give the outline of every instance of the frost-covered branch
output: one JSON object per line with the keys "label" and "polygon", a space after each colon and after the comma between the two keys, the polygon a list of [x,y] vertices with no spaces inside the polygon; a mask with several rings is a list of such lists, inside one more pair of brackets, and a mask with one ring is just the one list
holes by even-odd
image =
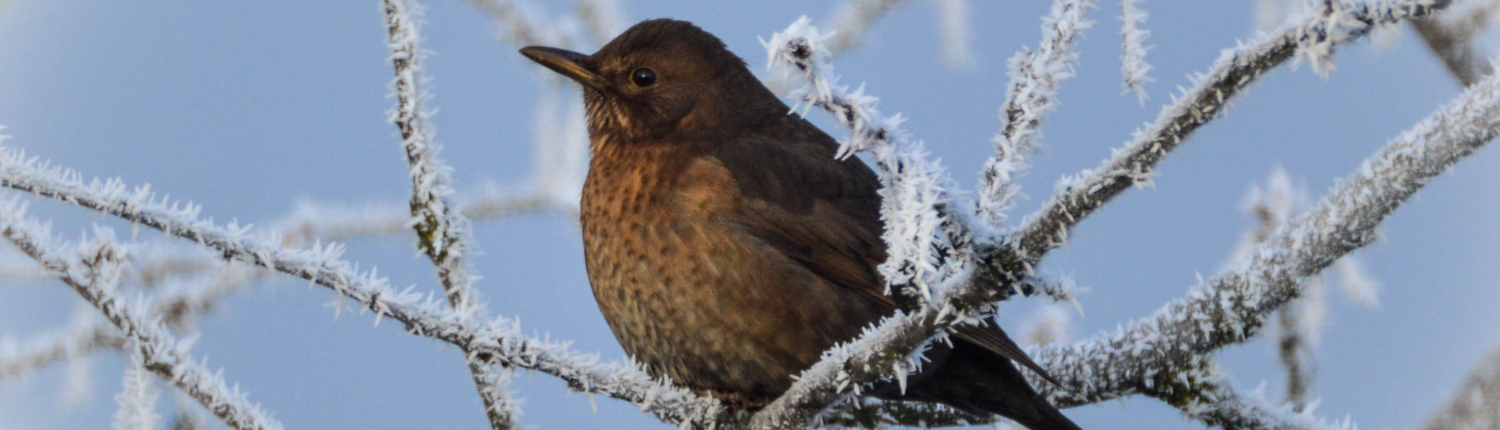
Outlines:
{"label": "frost-covered branch", "polygon": [[1366,35],[1376,26],[1427,15],[1448,4],[1447,0],[1383,0],[1374,2],[1339,6],[1329,11],[1329,15],[1309,18],[1254,43],[1225,51],[1206,75],[1198,76],[1192,88],[1164,108],[1156,121],[1097,168],[1058,182],[1056,194],[1037,212],[1033,214],[1001,244],[984,246],[979,252],[983,259],[976,274],[985,288],[1007,284],[1018,275],[1029,274],[1045,253],[1064,244],[1072,228],[1097,209],[1132,186],[1150,186],[1156,164],[1189,138],[1193,132],[1222,113],[1232,99],[1266,72],[1296,56],[1307,58],[1319,71],[1331,67],[1331,56],[1335,49]]}
{"label": "frost-covered branch", "polygon": [[821,423],[831,428],[880,428],[890,426],[905,426],[921,428],[962,427],[990,424],[996,421],[993,417],[972,415],[940,404],[902,401],[890,401],[871,398],[858,398],[840,405],[820,419]]}
{"label": "frost-covered branch", "polygon": [[[398,235],[408,233],[411,228],[406,224],[412,219],[408,208],[395,205],[371,205],[358,208],[322,205],[312,202],[300,202],[284,221],[275,224],[282,233],[284,246],[304,246],[317,241],[334,241],[358,238]],[[576,218],[577,202],[565,201],[562,196],[543,192],[513,193],[492,187],[459,202],[460,214],[472,221],[492,221],[521,215],[562,213]]]}
{"label": "frost-covered branch", "polygon": [[[1277,338],[1275,344],[1279,358],[1287,373],[1285,403],[1300,411],[1306,408],[1314,368],[1313,349],[1321,332],[1325,306],[1323,280],[1315,276],[1303,280],[1301,297],[1287,303],[1277,310],[1276,328]],[[1307,205],[1306,195],[1294,187],[1286,171],[1278,167],[1272,171],[1263,188],[1259,186],[1254,187],[1246,199],[1245,210],[1258,221],[1258,226],[1240,247],[1233,261],[1238,262],[1252,258],[1251,253],[1272,236],[1278,228],[1291,222],[1300,209]]]}
{"label": "frost-covered branch", "polygon": [[34,370],[59,362],[83,357],[101,349],[117,350],[124,346],[123,340],[103,327],[90,327],[82,329],[71,329],[57,333],[43,335],[27,340],[17,340],[8,336],[0,339],[0,383],[7,379],[31,374]]}
{"label": "frost-covered branch", "polygon": [[149,363],[143,353],[143,348],[138,347],[132,343],[122,383],[122,390],[115,398],[118,404],[118,408],[114,416],[114,430],[156,430],[159,417],[154,410],[158,395],[152,387],[149,372],[146,367]]}
{"label": "frost-covered branch", "polygon": [[1433,53],[1463,86],[1472,85],[1480,79],[1493,73],[1493,67],[1485,53],[1472,42],[1473,38],[1487,27],[1496,9],[1500,9],[1500,2],[1489,0],[1475,0],[1466,2],[1466,7],[1456,7],[1445,13],[1430,17],[1412,20],[1411,25]]}
{"label": "frost-covered branch", "polygon": [[1056,95],[1060,82],[1073,76],[1078,55],[1072,50],[1084,31],[1093,24],[1085,19],[1087,12],[1095,7],[1095,0],[1055,0],[1049,15],[1043,19],[1043,38],[1035,52],[1024,48],[1008,61],[1010,78],[1006,99],[1000,110],[1002,129],[991,139],[995,152],[988,160],[980,176],[977,209],[980,218],[996,226],[1003,225],[1007,218],[1006,212],[1015,204],[1011,201],[1021,193],[1014,182],[1028,166],[1027,158],[1038,149],[1043,120],[1057,105]]}
{"label": "frost-covered branch", "polygon": [[824,46],[832,57],[838,55],[862,41],[868,28],[892,9],[906,3],[907,0],[849,0],[840,5],[834,16],[824,27],[832,29]]}
{"label": "frost-covered branch", "polygon": [[[8,337],[0,339],[0,383],[7,378],[29,374],[34,370],[59,362],[80,359],[100,350],[119,350],[125,347],[125,341],[111,324],[105,321],[90,321],[85,324],[57,332],[44,334],[22,341]],[[153,319],[180,330],[187,329],[196,318],[209,312],[221,298],[261,278],[268,272],[258,268],[229,264],[217,272],[167,283],[156,290],[153,309],[147,314]],[[132,253],[132,259],[139,258]]]}
{"label": "frost-covered branch", "polygon": [[[890,257],[879,269],[898,299],[903,295],[927,298],[927,304],[887,318],[849,344],[828,351],[820,362],[801,374],[788,392],[753,417],[752,428],[800,427],[816,421],[828,406],[857,395],[861,385],[891,377],[904,384],[906,375],[920,368],[921,354],[932,340],[943,340],[957,324],[983,324],[996,300],[1012,293],[1006,290],[998,295],[969,288],[954,288],[971,280],[967,268],[974,237],[964,213],[952,210],[947,191],[952,185],[941,165],[928,159],[919,142],[913,142],[900,127],[901,116],[885,117],[874,106],[876,99],[839,84],[827,61],[831,55],[822,44],[828,38],[802,18],[764,43],[772,64],[806,79],[808,85],[792,94],[808,106],[822,108],[850,129],[850,137],[841,143],[840,157],[862,150],[872,153],[881,179],[882,219],[887,220],[884,235]],[[1082,19],[1076,17],[1060,25],[1071,35]],[[1045,285],[1019,282],[1012,285],[1017,292]],[[1060,18],[1079,4],[1060,5]]]}
{"label": "frost-covered branch", "polygon": [[1475,430],[1494,429],[1500,426],[1500,349],[1496,349],[1481,360],[1476,366],[1460,389],[1456,391],[1449,402],[1431,416],[1423,426],[1422,430]]}
{"label": "frost-covered branch", "polygon": [[1215,363],[1204,364],[1205,370],[1203,374],[1185,378],[1179,382],[1192,387],[1198,394],[1187,399],[1185,403],[1178,405],[1186,416],[1201,421],[1209,426],[1227,429],[1258,430],[1351,430],[1357,427],[1349,420],[1326,422],[1289,405],[1276,405],[1266,399],[1261,389],[1246,395],[1237,392]]}
{"label": "frost-covered branch", "polygon": [[1428,182],[1500,134],[1500,80],[1491,77],[1474,86],[1423,121],[1396,138],[1343,181],[1310,212],[1281,227],[1244,260],[1210,280],[1193,287],[1187,296],[1173,301],[1150,316],[1131,325],[1072,345],[1043,348],[1036,357],[1063,386],[1039,385],[1059,407],[1087,404],[1143,392],[1179,405],[1203,394],[1192,390],[1174,390],[1178,380],[1202,372],[1199,358],[1229,345],[1245,342],[1257,335],[1271,314],[1301,293],[1300,283],[1307,277],[1315,275],[1342,256],[1377,239],[1377,224]]}
{"label": "frost-covered branch", "polygon": [[26,283],[53,279],[49,273],[40,267],[33,261],[8,251],[0,253],[0,279],[12,283]]}
{"label": "frost-covered branch", "polygon": [[114,244],[111,231],[100,229],[94,240],[79,247],[76,254],[68,256],[52,238],[49,229],[26,216],[23,203],[15,199],[0,203],[0,233],[71,287],[86,301],[93,305],[131,341],[133,347],[140,351],[145,367],[186,392],[234,429],[278,430],[283,427],[256,404],[250,402],[237,388],[231,389],[220,374],[193,360],[186,354],[191,344],[177,341],[161,323],[144,318],[146,303],[128,304],[118,297],[116,291],[125,259],[125,251]]}
{"label": "frost-covered branch", "polygon": [[1122,37],[1122,88],[1127,93],[1135,93],[1142,106],[1147,98],[1144,85],[1156,80],[1148,75],[1152,67],[1144,60],[1150,47],[1144,45],[1144,40],[1149,37],[1151,31],[1140,28],[1141,24],[1147,19],[1148,15],[1139,5],[1140,0],[1121,0],[1122,13],[1119,17],[1122,25],[1120,33]]}
{"label": "frost-covered branch", "polygon": [[797,107],[819,107],[849,129],[849,137],[842,141],[837,156],[843,159],[861,151],[872,154],[881,185],[881,219],[886,221],[882,238],[887,245],[888,258],[878,269],[894,294],[931,299],[936,282],[962,270],[965,250],[972,246],[968,219],[952,209],[952,203],[947,190],[954,187],[942,164],[928,158],[922,142],[913,140],[900,126],[905,119],[902,115],[885,116],[874,106],[879,99],[865,94],[862,87],[853,90],[839,83],[827,61],[832,55],[823,45],[830,37],[809,24],[809,19],[804,16],[763,44],[768,51],[770,65],[806,80],[806,84],[789,95],[799,100]]}
{"label": "frost-covered branch", "polygon": [[433,138],[424,102],[431,97],[424,90],[423,60],[426,55],[419,45],[421,37],[418,24],[421,19],[421,6],[408,0],[384,0],[384,6],[388,35],[387,40],[396,77],[391,83],[397,102],[388,117],[399,129],[413,187],[409,206],[412,219],[408,222],[418,235],[417,247],[432,261],[447,297],[461,321],[471,318],[485,318],[482,301],[473,287],[465,260],[469,239],[468,220],[450,209],[447,199],[452,193],[450,173],[453,169],[438,157],[441,147]]}
{"label": "frost-covered branch", "polygon": [[[409,223],[418,235],[417,247],[431,260],[450,305],[460,323],[487,319],[485,304],[473,284],[465,258],[470,240],[469,221],[450,207],[446,198],[452,194],[450,167],[437,156],[442,147],[434,140],[424,102],[430,97],[424,90],[423,60],[426,54],[420,46],[421,6],[413,0],[385,0],[383,6],[387,28],[387,40],[395,75],[392,85],[397,104],[388,116],[400,131],[413,187],[410,205],[412,219]],[[505,384],[507,379],[485,364],[488,359],[466,352],[465,358],[491,427],[496,430],[519,428],[519,408]]]}
{"label": "frost-covered branch", "polygon": [[453,313],[409,290],[398,292],[372,271],[356,271],[353,264],[340,258],[344,249],[339,245],[317,246],[303,250],[291,250],[269,245],[277,241],[249,237],[248,229],[232,223],[224,228],[198,218],[200,207],[157,198],[147,186],[129,189],[118,180],[84,182],[79,173],[46,165],[11,148],[0,149],[0,186],[75,204],[206,246],[225,259],[268,268],[319,284],[375,313],[377,322],[388,317],[402,324],[408,332],[446,342],[472,354],[484,354],[495,364],[539,371],[560,378],[575,390],[600,394],[636,403],[644,411],[672,424],[712,422],[724,408],[717,400],[704,398],[661,381],[654,381],[632,365],[599,362],[597,355],[574,352],[565,344],[523,335],[517,322],[500,316],[487,324],[460,324]]}
{"label": "frost-covered branch", "polygon": [[940,22],[943,52],[945,62],[951,67],[959,69],[968,69],[974,66],[975,61],[969,45],[972,34],[969,21],[970,17],[968,0],[936,0]]}

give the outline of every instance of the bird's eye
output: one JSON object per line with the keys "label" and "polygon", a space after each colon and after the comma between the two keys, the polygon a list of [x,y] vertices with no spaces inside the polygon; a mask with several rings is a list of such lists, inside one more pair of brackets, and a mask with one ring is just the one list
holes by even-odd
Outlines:
{"label": "bird's eye", "polygon": [[654,71],[649,68],[638,68],[631,73],[631,80],[637,87],[641,87],[643,88],[652,86],[655,82],[657,77]]}

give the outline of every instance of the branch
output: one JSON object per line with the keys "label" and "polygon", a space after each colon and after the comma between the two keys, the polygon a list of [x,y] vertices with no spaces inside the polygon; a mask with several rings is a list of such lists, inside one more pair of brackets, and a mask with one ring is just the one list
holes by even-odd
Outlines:
{"label": "branch", "polygon": [[[1099,186],[1067,188],[1043,213],[1054,216],[1037,217],[999,249],[1007,251],[985,250],[991,259],[1005,264],[987,264],[979,282],[970,282],[964,256],[969,244],[968,225],[962,217],[945,216],[944,206],[912,205],[910,200],[947,203],[940,171],[921,161],[920,153],[890,142],[905,140],[871,108],[874,100],[858,91],[845,93],[822,62],[829,55],[821,48],[822,36],[803,18],[765,43],[773,61],[800,72],[811,85],[802,95],[803,101],[826,110],[855,131],[839,151],[842,156],[859,149],[873,149],[882,174],[882,219],[927,220],[926,236],[911,235],[912,241],[894,240],[891,233],[906,227],[888,223],[885,240],[893,250],[890,262],[907,260],[898,258],[912,242],[936,244],[916,251],[952,249],[956,264],[940,265],[943,288],[918,288],[922,292],[935,291],[933,299],[920,308],[884,319],[854,342],[830,350],[821,361],[800,375],[797,382],[780,398],[753,417],[753,428],[799,427],[811,422],[829,405],[856,393],[861,385],[891,376],[904,383],[904,376],[920,365],[920,354],[931,340],[943,340],[955,324],[978,322],[992,304],[1009,296],[1008,290],[996,286],[1007,285],[1028,274],[1043,252],[1059,245],[1066,229],[1130,184],[1146,179],[1146,172],[1193,129],[1209,120],[1227,97],[1252,81],[1259,73],[1299,52],[1312,60],[1319,71],[1328,69],[1333,48],[1368,32],[1371,26],[1431,12],[1432,1],[1410,0],[1330,9],[1330,18],[1285,30],[1279,37],[1251,48],[1243,60],[1229,51],[1212,79],[1202,79],[1191,102],[1163,111],[1164,126],[1155,140],[1142,140],[1116,158],[1123,168],[1108,169],[1093,179]],[[882,264],[882,273],[892,285],[923,279],[922,275],[939,273],[938,269],[902,273]],[[889,217],[889,204],[913,208],[900,217]],[[907,181],[914,193],[901,193],[896,181]],[[946,243],[932,237],[937,230],[945,233]],[[888,163],[890,159],[919,162]]]}
{"label": "branch", "polygon": [[1347,419],[1341,422],[1324,422],[1296,407],[1275,405],[1265,399],[1262,391],[1258,390],[1246,397],[1233,389],[1227,378],[1222,375],[1215,364],[1208,363],[1209,370],[1203,376],[1208,379],[1191,382],[1202,395],[1191,399],[1188,403],[1180,406],[1186,416],[1203,422],[1209,426],[1227,429],[1248,430],[1350,430],[1357,428]]}
{"label": "branch", "polygon": [[1122,14],[1118,17],[1121,21],[1122,51],[1121,59],[1122,63],[1122,86],[1125,93],[1135,92],[1142,106],[1147,98],[1144,85],[1156,80],[1148,75],[1152,67],[1144,60],[1150,47],[1144,46],[1144,40],[1149,37],[1151,31],[1138,28],[1140,24],[1146,20],[1148,15],[1139,5],[1140,0],[1121,0]]}
{"label": "branch", "polygon": [[114,245],[111,231],[100,229],[94,241],[79,248],[76,257],[64,254],[50,236],[48,228],[25,216],[24,206],[18,199],[0,203],[0,233],[71,287],[86,301],[93,305],[131,340],[142,355],[145,367],[177,386],[235,429],[279,430],[283,427],[236,389],[230,389],[220,374],[191,359],[186,353],[191,344],[177,341],[162,324],[143,319],[144,303],[133,306],[127,305],[115,295],[126,252]]}
{"label": "branch", "polygon": [[[422,64],[425,54],[419,44],[421,39],[419,25],[422,9],[414,0],[384,0],[384,9],[388,33],[387,41],[396,78],[391,82],[398,103],[389,116],[400,132],[413,186],[410,206],[412,225],[418,236],[417,246],[433,264],[448,301],[460,323],[487,319],[481,296],[475,289],[464,259],[470,237],[467,218],[450,211],[446,197],[452,193],[450,173],[452,169],[437,156],[442,147],[433,140],[428,123],[429,114],[422,103],[430,97],[421,87],[424,83]],[[466,360],[491,427],[496,430],[519,428],[520,409],[505,385],[506,379],[484,364],[489,360],[465,350]]]}
{"label": "branch", "polygon": [[1485,53],[1472,43],[1472,39],[1487,27],[1493,14],[1500,6],[1500,2],[1490,1],[1481,1],[1478,5],[1436,16],[1411,20],[1411,25],[1434,54],[1464,87],[1472,85],[1485,76],[1492,74],[1494,70]]}
{"label": "branch", "polygon": [[[409,232],[411,228],[407,224],[412,218],[408,208],[392,205],[376,205],[357,208],[334,206],[320,206],[312,202],[301,202],[284,221],[274,223],[282,233],[282,244],[288,246],[305,246],[317,241],[338,241],[358,238],[401,235]],[[564,213],[576,219],[577,202],[567,202],[554,194],[537,192],[523,193],[510,193],[494,189],[489,189],[461,204],[460,214],[473,221],[490,221],[523,215],[557,213]]]}
{"label": "branch", "polygon": [[[1310,278],[1303,281],[1303,297],[1290,301],[1277,310],[1276,345],[1278,356],[1287,373],[1285,401],[1297,411],[1303,411],[1308,405],[1308,395],[1314,367],[1313,348],[1321,331],[1324,309],[1323,279]],[[1234,261],[1239,262],[1252,258],[1252,253],[1275,233],[1278,228],[1291,222],[1299,210],[1307,205],[1307,195],[1294,187],[1286,171],[1278,167],[1272,171],[1264,186],[1254,186],[1246,200],[1245,210],[1258,220],[1258,228],[1238,247]],[[1338,260],[1346,261],[1352,257]]]}
{"label": "branch", "polygon": [[941,21],[940,22],[944,59],[948,66],[957,69],[969,69],[974,67],[975,61],[969,45],[972,34],[969,21],[970,17],[969,5],[967,0],[936,0],[936,4]]}
{"label": "branch", "polygon": [[1319,71],[1331,67],[1331,55],[1337,47],[1350,43],[1367,34],[1376,26],[1427,15],[1447,4],[1447,0],[1383,0],[1331,9],[1327,17],[1309,18],[1255,43],[1224,51],[1208,74],[1197,77],[1193,88],[1164,108],[1156,122],[1095,169],[1082,171],[1076,178],[1066,178],[1057,185],[1058,192],[1038,211],[1029,216],[1003,243],[983,246],[978,252],[983,257],[977,275],[983,288],[998,288],[1020,275],[1029,274],[1047,252],[1064,244],[1071,229],[1097,209],[1132,186],[1149,186],[1156,165],[1192,135],[1198,128],[1219,116],[1231,100],[1266,72],[1298,55],[1308,58]]}
{"label": "branch", "polygon": [[905,3],[907,0],[848,0],[840,6],[833,19],[826,23],[823,27],[833,29],[825,46],[830,56],[837,56],[862,41],[870,25],[882,17],[892,9]]}
{"label": "branch", "polygon": [[149,364],[140,347],[132,345],[122,383],[122,390],[115,398],[119,406],[114,416],[114,429],[119,430],[156,430],[159,417],[154,411],[158,394],[152,388],[147,367]]}
{"label": "branch", "polygon": [[[63,361],[87,356],[101,350],[122,350],[126,342],[110,322],[96,321],[61,332],[42,335],[26,341],[18,341],[8,337],[0,340],[0,383],[6,378],[29,374],[33,370]],[[258,268],[229,264],[217,272],[166,284],[157,291],[154,307],[147,315],[179,330],[186,330],[197,317],[210,311],[219,299],[265,276],[268,272]],[[131,253],[132,261],[139,257]]]}
{"label": "branch", "polygon": [[123,340],[104,327],[90,327],[80,330],[76,329],[65,332],[43,335],[31,340],[18,341],[8,336],[0,340],[0,383],[6,379],[31,374],[33,370],[41,368],[57,362],[85,356],[101,349],[118,350],[124,346]]}
{"label": "branch", "polygon": [[599,363],[598,356],[570,351],[565,343],[546,341],[523,335],[518,322],[501,317],[483,325],[458,323],[455,315],[434,302],[420,302],[422,294],[393,291],[386,279],[375,276],[374,271],[358,272],[350,262],[339,259],[344,249],[338,245],[318,246],[301,251],[275,247],[247,235],[249,230],[232,223],[226,228],[197,218],[200,207],[158,199],[147,186],[129,189],[117,179],[84,184],[79,173],[45,165],[19,151],[5,148],[0,149],[0,186],[74,204],[164,232],[212,248],[225,259],[269,268],[319,284],[375,313],[377,320],[388,317],[401,323],[409,333],[437,339],[474,354],[487,354],[494,364],[535,370],[561,378],[574,390],[605,395],[634,403],[645,411],[668,423],[705,427],[719,416],[724,407],[718,401],[702,397],[662,381],[653,381],[639,369],[622,363]]}
{"label": "branch", "polygon": [[1124,328],[1071,345],[1046,347],[1036,357],[1062,385],[1056,388],[1032,379],[1059,407],[1076,406],[1154,390],[1179,404],[1204,393],[1172,390],[1178,380],[1203,369],[1197,368],[1196,359],[1224,347],[1247,341],[1257,334],[1272,313],[1300,295],[1300,281],[1321,271],[1340,257],[1375,240],[1379,223],[1425,184],[1500,134],[1500,80],[1492,77],[1472,87],[1413,128],[1395,138],[1326,196],[1312,211],[1277,229],[1250,257],[1212,279],[1193,287],[1187,296],[1171,302],[1151,316]]}
{"label": "branch", "polygon": [[1423,426],[1423,430],[1470,430],[1493,429],[1500,425],[1500,349],[1496,349],[1482,359],[1475,367],[1462,387],[1456,391],[1448,404],[1431,416]]}
{"label": "branch", "polygon": [[846,158],[858,151],[872,153],[881,187],[878,192],[881,197],[880,215],[885,224],[882,239],[887,245],[888,258],[878,268],[893,296],[918,297],[929,301],[934,293],[933,285],[961,271],[962,264],[947,265],[948,260],[961,261],[963,250],[970,248],[971,235],[967,218],[951,214],[952,203],[947,191],[954,186],[940,162],[929,160],[921,142],[912,140],[900,125],[905,119],[902,115],[885,116],[874,106],[879,99],[864,94],[863,87],[853,90],[839,83],[827,61],[832,57],[824,44],[830,36],[809,25],[809,19],[804,16],[763,44],[768,51],[772,65],[806,80],[806,85],[792,92],[791,96],[800,100],[794,110],[804,106],[822,108],[849,129],[849,137],[841,142],[837,157]]}
{"label": "branch", "polygon": [[1048,114],[1057,106],[1056,94],[1060,82],[1073,76],[1078,56],[1072,51],[1083,31],[1092,26],[1092,22],[1085,20],[1086,13],[1095,7],[1095,0],[1055,0],[1049,15],[1043,19],[1043,38],[1036,52],[1023,48],[1008,61],[1010,78],[1006,99],[1000,110],[1002,129],[991,139],[995,153],[986,163],[980,179],[977,206],[979,217],[996,226],[1003,225],[1007,218],[1006,212],[1014,206],[1012,199],[1020,194],[1019,187],[1013,181],[1029,166],[1026,159],[1038,148],[1042,124]]}

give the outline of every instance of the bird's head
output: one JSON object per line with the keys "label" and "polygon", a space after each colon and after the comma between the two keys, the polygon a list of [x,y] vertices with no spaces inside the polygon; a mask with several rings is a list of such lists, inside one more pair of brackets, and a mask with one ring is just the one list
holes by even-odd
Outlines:
{"label": "bird's head", "polygon": [[626,142],[657,138],[669,133],[692,133],[720,129],[747,121],[757,120],[756,115],[768,110],[784,115],[787,108],[750,73],[744,61],[728,50],[720,39],[688,22],[666,19],[653,19],[635,25],[591,55],[550,47],[528,47],[519,51],[525,56],[583,85],[590,134],[597,144],[602,140]]}

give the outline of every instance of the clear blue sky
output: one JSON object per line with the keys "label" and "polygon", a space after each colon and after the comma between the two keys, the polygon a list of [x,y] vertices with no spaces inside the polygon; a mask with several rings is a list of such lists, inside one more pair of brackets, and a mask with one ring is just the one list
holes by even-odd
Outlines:
{"label": "clear blue sky", "polygon": [[[390,71],[377,1],[164,2],[152,1],[11,0],[0,4],[0,114],[11,144],[89,175],[118,176],[203,205],[206,217],[264,223],[284,215],[302,197],[334,203],[402,202],[409,187],[395,129],[385,122]],[[1071,245],[1049,257],[1044,269],[1069,274],[1090,290],[1073,335],[1084,337],[1146,315],[1218,269],[1250,224],[1239,207],[1247,188],[1279,164],[1316,197],[1386,141],[1458,93],[1459,88],[1409,30],[1392,50],[1378,53],[1366,42],[1338,54],[1339,69],[1325,80],[1304,67],[1278,69],[1160,166],[1155,188],[1130,191],[1076,229]],[[1477,359],[1500,343],[1500,229],[1494,221],[1500,193],[1500,155],[1489,149],[1441,177],[1386,222],[1386,240],[1357,253],[1384,287],[1381,309],[1367,311],[1333,294],[1313,391],[1324,417],[1351,417],[1364,428],[1414,428],[1453,391]],[[457,352],[362,316],[333,319],[327,292],[282,278],[233,295],[204,322],[196,349],[291,428],[485,428],[480,406]],[[1019,46],[1036,44],[1048,2],[971,2],[975,69],[960,72],[943,66],[932,2],[916,1],[899,8],[873,27],[866,42],[837,60],[845,83],[866,83],[885,111],[906,113],[909,127],[970,189],[998,123],[1007,59]],[[1016,210],[1024,215],[1046,198],[1057,178],[1095,165],[1156,113],[1187,74],[1204,71],[1220,52],[1253,34],[1251,2],[1147,1],[1154,83],[1145,107],[1119,89],[1117,2],[1105,1],[1082,44],[1079,75],[1062,86],[1062,105],[1046,124],[1044,152],[1022,184],[1031,197]],[[462,0],[430,0],[426,36],[438,134],[460,189],[524,182],[531,173],[532,122],[540,81],[535,67],[498,40],[489,19]],[[526,216],[476,226],[482,254],[473,260],[494,313],[518,315],[527,327],[615,359],[622,356],[588,293],[575,224],[560,216]],[[107,427],[122,369],[120,355],[106,352],[95,359],[93,399],[78,407],[60,402],[61,365],[24,380],[0,383],[0,429],[78,429]],[[805,14],[824,21],[837,3],[782,0],[732,4],[684,1],[625,3],[629,20],[666,17],[695,21],[759,68],[766,54],[757,42]],[[524,373],[514,386],[527,403],[524,421],[539,428],[665,428],[624,402],[598,398],[598,410],[550,376]],[[0,285],[0,333],[22,336],[64,324],[78,300],[60,284]],[[1136,398],[1068,411],[1084,428],[1198,428],[1160,401]],[[395,285],[434,286],[430,267],[405,237],[354,241],[347,256],[389,276]],[[1241,386],[1250,389],[1264,381],[1278,399],[1282,377],[1270,344],[1262,340],[1220,354]],[[74,236],[102,217],[41,201],[35,211],[56,219],[58,232]],[[1036,305],[1017,302],[1004,310],[1013,331]],[[573,2],[546,2],[549,12],[570,11]]]}

